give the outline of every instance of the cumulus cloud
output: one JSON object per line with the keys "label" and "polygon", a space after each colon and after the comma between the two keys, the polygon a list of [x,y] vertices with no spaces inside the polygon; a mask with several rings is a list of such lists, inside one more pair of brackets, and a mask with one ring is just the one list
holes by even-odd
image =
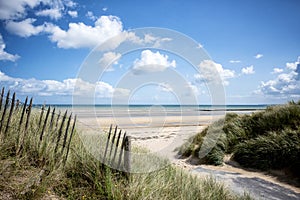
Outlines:
{"label": "cumulus cloud", "polygon": [[263,54],[256,54],[254,57],[257,59],[259,59],[263,57]]}
{"label": "cumulus cloud", "polygon": [[58,8],[49,8],[51,9],[47,9],[39,11],[38,10],[35,14],[38,16],[42,16],[49,17],[52,19],[55,19],[56,20],[62,17],[62,11]]}
{"label": "cumulus cloud", "polygon": [[103,54],[102,58],[99,61],[100,67],[106,71],[112,71],[114,70],[112,65],[114,65],[118,64],[118,60],[121,58],[121,54],[119,53],[112,52],[108,52],[104,54]]}
{"label": "cumulus cloud", "polygon": [[251,65],[251,66],[243,68],[242,68],[241,72],[242,70],[242,74],[249,75],[250,74],[254,74],[255,73],[253,65]]}
{"label": "cumulus cloud", "polygon": [[51,24],[48,24],[45,30],[51,34],[49,37],[51,41],[57,43],[57,46],[61,48],[94,48],[97,44],[102,43],[108,39],[121,33],[123,30],[122,22],[118,17],[109,15],[111,16],[102,16],[95,22],[94,26],[90,26],[85,24],[81,22],[77,23],[70,23],[67,31],[63,30],[59,27]]}
{"label": "cumulus cloud", "polygon": [[129,94],[129,92],[127,89],[119,88],[115,88],[111,85],[103,81],[99,81],[94,84],[88,82],[81,79],[66,79],[62,81],[52,80],[48,80],[26,79],[16,78],[8,76],[0,71],[0,83],[7,88],[12,89],[19,94],[24,95],[52,96],[69,96],[73,95],[86,96],[91,96],[91,94],[95,94],[95,97],[102,98],[110,98],[114,96],[120,97],[118,96]]}
{"label": "cumulus cloud", "polygon": [[26,12],[26,7],[33,8],[41,1],[39,0],[21,0],[17,1],[5,0],[0,0],[0,19],[5,20],[13,19],[17,19],[25,16]]}
{"label": "cumulus cloud", "polygon": [[78,16],[78,15],[77,11],[68,11],[68,14],[73,18],[79,17]]}
{"label": "cumulus cloud", "polygon": [[214,62],[215,61],[209,60],[204,60],[199,64],[200,70],[200,74],[195,74],[194,77],[199,81],[218,82],[220,79],[224,85],[228,85],[229,84],[228,79],[234,78],[235,76],[235,71],[233,70],[228,69],[224,69],[222,65]]}
{"label": "cumulus cloud", "polygon": [[14,62],[21,57],[19,57],[19,56],[15,54],[15,55],[9,53],[5,51],[6,46],[3,40],[3,38],[1,34],[0,35],[0,60],[6,60]]}
{"label": "cumulus cloud", "polygon": [[280,96],[285,98],[289,96],[298,95],[300,94],[300,62],[295,62],[293,63],[287,63],[285,69],[276,68],[272,71],[278,74],[276,78],[271,80],[266,81],[262,81],[259,87],[254,93],[266,95]]}
{"label": "cumulus cloud", "polygon": [[135,60],[134,62],[133,69],[135,74],[138,74],[148,72],[161,72],[165,70],[170,67],[176,68],[176,62],[175,60],[169,61],[169,59],[168,55],[161,54],[159,51],[155,52],[153,52],[149,50],[145,50],[141,52],[141,54],[140,58]]}
{"label": "cumulus cloud", "polygon": [[273,68],[273,72],[271,73],[276,74],[283,72],[283,69],[281,68]]}
{"label": "cumulus cloud", "polygon": [[18,35],[22,37],[29,37],[33,35],[37,35],[43,31],[44,31],[44,25],[34,26],[33,23],[37,20],[33,18],[28,18],[22,21],[8,21],[6,24],[6,28],[10,33]]}
{"label": "cumulus cloud", "polygon": [[5,20],[12,20],[21,19],[27,16],[28,9],[32,9],[38,7],[45,8],[38,11],[35,14],[39,16],[48,16],[53,19],[58,19],[62,16],[63,12],[65,9],[65,7],[70,7],[72,8],[76,6],[76,3],[71,0],[14,0],[16,1],[8,0],[0,0],[0,19]]}

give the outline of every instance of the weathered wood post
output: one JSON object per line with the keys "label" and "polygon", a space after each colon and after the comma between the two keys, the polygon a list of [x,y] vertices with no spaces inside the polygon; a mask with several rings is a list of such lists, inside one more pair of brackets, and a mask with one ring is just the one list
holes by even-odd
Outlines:
{"label": "weathered wood post", "polygon": [[4,96],[4,86],[2,89],[0,103],[0,110],[1,112],[3,98]]}
{"label": "weathered wood post", "polygon": [[102,162],[104,164],[106,160],[107,151],[109,143],[110,138],[111,136],[112,128],[112,124],[111,124],[108,135],[108,139],[107,140],[104,154]]}
{"label": "weathered wood post", "polygon": [[125,138],[124,151],[124,168],[126,175],[127,179],[129,179],[131,170],[131,138],[130,136],[126,136]]}
{"label": "weathered wood post", "polygon": [[9,103],[10,90],[9,92],[8,90],[5,103],[4,108],[2,115],[1,121],[0,124],[0,133],[2,133],[2,128],[4,123],[6,111]]}
{"label": "weathered wood post", "polygon": [[22,151],[23,147],[24,141],[26,137],[28,129],[30,116],[31,112],[31,110],[33,102],[33,98],[31,98],[30,101],[28,108],[26,108],[27,115],[27,119],[26,120],[24,132],[23,137],[21,141],[20,147],[17,150],[17,154],[18,154]]}
{"label": "weathered wood post", "polygon": [[50,112],[50,108],[51,109],[49,105],[46,115],[46,118],[45,118],[42,130],[40,134],[40,135],[39,146],[43,138],[43,136],[47,123]]}
{"label": "weathered wood post", "polygon": [[68,143],[66,155],[63,164],[64,162],[64,166],[65,166],[68,156],[70,148],[70,146],[73,134],[75,130],[75,126],[77,117],[76,114],[74,120],[73,125],[69,139],[69,142]]}
{"label": "weathered wood post", "polygon": [[7,123],[5,128],[4,137],[6,137],[8,129],[9,129],[10,123],[10,122],[14,108],[15,102],[15,96],[16,96],[14,92],[11,104],[11,106],[8,118]]}
{"label": "weathered wood post", "polygon": [[118,164],[117,169],[122,170],[120,168],[123,155],[124,148],[126,135],[126,131],[123,136],[121,147],[121,150],[119,156]]}

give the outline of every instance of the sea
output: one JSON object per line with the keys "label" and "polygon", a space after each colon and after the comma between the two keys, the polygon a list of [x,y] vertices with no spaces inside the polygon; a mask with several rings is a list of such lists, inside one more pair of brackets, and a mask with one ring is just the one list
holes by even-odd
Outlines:
{"label": "sea", "polygon": [[[269,105],[218,105],[88,105],[54,104],[50,107],[55,107],[57,111],[62,111],[67,110],[75,114],[80,118],[86,118],[95,117],[99,118],[126,117],[141,117],[150,116],[154,117],[165,116],[195,116],[218,115],[223,115],[229,112],[242,113],[249,113],[257,111],[266,109]],[[34,106],[37,108],[42,108],[43,105],[38,104]]]}

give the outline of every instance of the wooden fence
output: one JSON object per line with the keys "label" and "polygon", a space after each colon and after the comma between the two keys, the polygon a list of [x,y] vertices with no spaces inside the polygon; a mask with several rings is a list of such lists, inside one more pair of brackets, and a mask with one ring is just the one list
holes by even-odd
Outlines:
{"label": "wooden fence", "polygon": [[[47,146],[49,149],[49,141],[56,145],[53,146],[56,159],[62,158],[63,164],[65,164],[69,154],[70,145],[74,132],[76,121],[76,115],[71,125],[72,118],[72,114],[68,115],[66,110],[63,115],[55,113],[55,108],[51,109],[50,105],[46,110],[45,105],[41,108],[36,108],[38,112],[33,113],[36,114],[40,111],[38,125],[36,126],[31,126],[29,125],[35,123],[36,118],[31,118],[33,107],[33,97],[29,101],[27,96],[24,102],[16,99],[16,95],[14,92],[11,98],[10,90],[5,94],[5,89],[2,88],[0,100],[0,134],[1,142],[4,142],[9,136],[10,130],[13,129],[17,133],[16,144],[16,154],[21,155],[24,148],[26,139],[34,137],[39,139],[30,141],[32,142],[37,141],[36,144],[31,145],[36,145],[38,150]],[[11,124],[12,120],[17,121],[16,123]]]}
{"label": "wooden fence", "polygon": [[111,125],[108,132],[108,137],[107,139],[104,153],[102,163],[110,166],[113,168],[126,173],[129,176],[131,168],[131,137],[127,135],[126,136],[126,132],[122,133],[122,130],[118,130],[118,126],[113,127],[113,125]]}
{"label": "wooden fence", "polygon": [[[54,152],[57,156],[55,157],[61,157],[65,166],[69,153],[71,141],[73,136],[76,122],[76,115],[74,118],[72,123],[72,114],[68,115],[66,110],[62,115],[61,111],[57,112],[55,108],[43,106],[42,107],[34,108],[33,103],[33,97],[29,101],[27,96],[24,102],[16,99],[16,95],[14,92],[11,98],[10,90],[5,94],[5,89],[2,88],[0,100],[0,143],[8,137],[11,129],[14,129],[18,134],[16,144],[16,154],[20,156],[24,148],[24,142],[26,138],[33,137],[37,138],[37,149],[41,149],[45,146],[45,142],[50,142],[54,144],[53,148]],[[101,162],[119,171],[125,172],[128,177],[131,169],[130,163],[131,159],[131,141],[130,137],[116,126],[111,125],[108,132],[104,153],[103,153]],[[31,122],[37,124],[34,131],[29,131]],[[36,109],[35,114],[39,114],[39,117],[32,118],[32,109]],[[11,124],[13,118],[18,121],[17,128]],[[33,121],[38,119],[38,121]]]}

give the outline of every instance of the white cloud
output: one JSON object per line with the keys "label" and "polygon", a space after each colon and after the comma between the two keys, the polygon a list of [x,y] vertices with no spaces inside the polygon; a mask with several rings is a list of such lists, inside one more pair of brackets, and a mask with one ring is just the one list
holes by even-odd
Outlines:
{"label": "white cloud", "polygon": [[62,81],[50,80],[25,79],[11,77],[7,75],[0,71],[0,83],[7,88],[12,89],[19,94],[24,95],[52,96],[69,96],[73,95],[86,96],[91,96],[91,94],[95,94],[95,97],[101,98],[105,98],[118,97],[124,95],[129,94],[129,90],[121,88],[115,88],[109,84],[101,81],[99,81],[94,84],[88,82],[81,79],[66,79]]}
{"label": "white cloud", "polygon": [[281,68],[273,68],[273,72],[271,73],[276,74],[284,72],[283,71],[283,69]]}
{"label": "white cloud", "polygon": [[254,57],[257,59],[259,59],[263,57],[263,54],[256,54]]}
{"label": "white cloud", "polygon": [[37,16],[41,16],[50,17],[51,19],[55,19],[56,20],[61,18],[62,16],[62,10],[61,10],[58,8],[49,8],[51,9],[47,9],[39,11],[38,11],[35,13]]}
{"label": "white cloud", "polygon": [[77,11],[68,11],[68,14],[73,18],[79,17],[78,16],[78,15]]}
{"label": "white cloud", "polygon": [[291,70],[296,70],[298,62],[293,62],[295,63],[286,63],[286,68],[290,69]]}
{"label": "white cloud", "polygon": [[108,9],[109,8],[105,7],[101,9],[104,11],[107,11]]}
{"label": "white cloud", "polygon": [[20,0],[16,1],[10,0],[0,0],[0,19],[5,20],[13,19],[17,19],[25,16],[26,14],[26,7],[34,8],[40,1],[41,0]]}
{"label": "white cloud", "polygon": [[222,65],[214,62],[215,61],[209,60],[204,60],[199,64],[200,70],[200,74],[196,74],[193,76],[197,79],[195,80],[201,81],[216,82],[220,79],[218,78],[219,76],[221,81],[222,81],[224,85],[228,85],[229,83],[227,80],[235,77],[235,72],[234,70],[224,69]]}
{"label": "white cloud", "polygon": [[299,62],[296,62],[292,63],[287,63],[285,69],[275,68],[272,71],[278,73],[277,77],[274,79],[266,81],[262,81],[259,87],[255,92],[255,93],[267,95],[279,96],[283,98],[291,97],[291,96],[300,94],[300,73],[299,75],[300,68],[300,64]]}
{"label": "white cloud", "polygon": [[118,17],[109,15],[111,16],[102,16],[96,21],[94,26],[88,26],[81,22],[77,23],[70,23],[67,31],[63,30],[59,27],[51,24],[48,24],[45,30],[51,34],[49,37],[52,42],[56,42],[58,47],[63,48],[92,48],[101,43],[112,37],[122,33],[123,29],[122,22]]}
{"label": "white cloud", "polygon": [[242,74],[249,75],[250,74],[254,74],[255,73],[253,65],[251,65],[251,66],[243,68],[242,68],[241,72],[242,70]]}
{"label": "white cloud", "polygon": [[14,62],[21,57],[17,56],[19,55],[14,55],[6,52],[5,50],[6,46],[3,40],[3,38],[1,34],[0,35],[0,60],[8,60]]}
{"label": "white cloud", "polygon": [[121,54],[113,52],[108,52],[106,53],[105,53],[99,61],[100,67],[106,71],[112,71],[114,70],[112,66],[113,65],[114,65],[118,64],[118,60],[121,58]]}
{"label": "white cloud", "polygon": [[86,17],[87,17],[92,20],[95,21],[97,19],[94,15],[92,11],[88,11],[86,15]]}
{"label": "white cloud", "polygon": [[48,16],[52,18],[53,19],[57,19],[61,17],[65,9],[65,5],[66,7],[70,7],[72,8],[76,6],[76,3],[71,0],[0,0],[0,19],[5,20],[15,20],[25,18],[29,9],[33,9],[38,7],[42,9],[42,10],[36,12],[37,15],[42,16]]}
{"label": "white cloud", "polygon": [[146,50],[142,51],[140,59],[136,59],[134,62],[134,64],[133,69],[135,74],[137,74],[147,72],[161,72],[165,70],[170,67],[176,67],[176,62],[175,60],[169,61],[168,59],[168,55],[161,54],[159,51],[155,52],[155,53],[149,50]]}
{"label": "white cloud", "polygon": [[234,63],[232,64],[237,63],[241,63],[241,61],[239,60],[230,60],[229,63]]}
{"label": "white cloud", "polygon": [[6,24],[6,28],[10,33],[18,35],[22,37],[29,37],[33,35],[36,35],[40,33],[44,30],[44,25],[34,26],[33,23],[37,20],[32,18],[30,18],[24,19],[26,20],[15,22],[17,21],[8,21]]}

